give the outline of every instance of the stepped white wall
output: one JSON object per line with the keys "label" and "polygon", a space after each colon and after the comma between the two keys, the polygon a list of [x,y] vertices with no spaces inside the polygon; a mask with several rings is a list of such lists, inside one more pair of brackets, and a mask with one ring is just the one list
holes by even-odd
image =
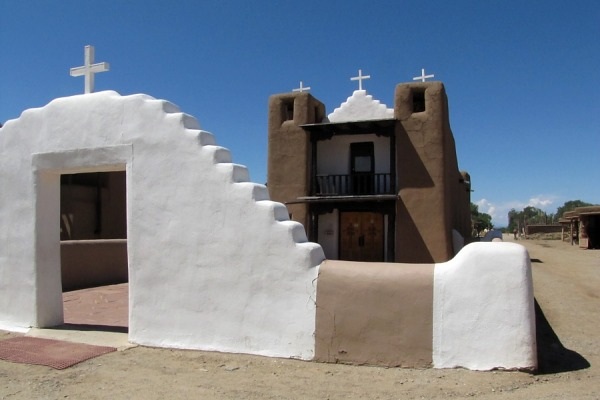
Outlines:
{"label": "stepped white wall", "polygon": [[57,99],[43,108],[27,110],[16,120],[8,121],[0,131],[0,188],[0,242],[0,326],[16,329],[31,326],[48,326],[62,322],[62,306],[60,288],[59,211],[59,182],[61,173],[125,170],[127,182],[128,255],[130,290],[130,341],[146,345],[216,350],[308,359],[313,357],[315,301],[317,267],[324,258],[322,247],[307,241],[303,226],[289,220],[285,206],[270,201],[265,186],[249,182],[247,168],[232,163],[229,151],[216,145],[213,135],[201,130],[196,119],[180,112],[173,104],[143,95],[123,96],[110,91]]}
{"label": "stepped white wall", "polygon": [[329,121],[333,123],[342,122],[366,120],[389,119],[394,117],[394,108],[389,108],[378,100],[373,99],[372,95],[367,95],[366,90],[356,90],[350,97],[331,113],[328,116]]}

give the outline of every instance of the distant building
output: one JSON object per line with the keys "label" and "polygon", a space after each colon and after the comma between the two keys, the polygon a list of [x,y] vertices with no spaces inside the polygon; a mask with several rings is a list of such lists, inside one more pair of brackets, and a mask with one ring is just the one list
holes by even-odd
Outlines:
{"label": "distant building", "polygon": [[471,234],[470,202],[471,183],[469,173],[459,171],[453,135],[450,128],[446,93],[442,82],[420,82],[396,85],[393,108],[388,108],[362,90],[357,90],[338,108],[326,117],[324,104],[307,92],[295,92],[270,96],[269,108],[268,188],[272,199],[286,204],[293,219],[304,224],[310,240],[320,243],[328,259],[419,263],[442,262],[452,258]]}
{"label": "distant building", "polygon": [[600,206],[588,206],[586,207],[576,207],[573,211],[565,212],[562,219],[559,221],[563,227],[563,239],[567,230],[569,239],[572,245],[576,241],[578,241],[579,247],[585,249],[600,249]]}

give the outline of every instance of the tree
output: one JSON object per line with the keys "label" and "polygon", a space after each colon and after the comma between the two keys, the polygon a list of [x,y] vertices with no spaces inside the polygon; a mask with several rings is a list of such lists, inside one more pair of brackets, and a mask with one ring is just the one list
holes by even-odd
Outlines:
{"label": "tree", "polygon": [[564,213],[569,211],[573,211],[575,208],[580,207],[592,206],[594,205],[580,200],[572,200],[564,203],[563,206],[558,207],[556,214],[557,219],[562,218]]}
{"label": "tree", "polygon": [[509,211],[508,216],[508,226],[507,228],[508,232],[513,232],[515,229],[520,230],[520,228],[523,224],[523,211],[519,212],[514,209],[514,208]]}
{"label": "tree", "polygon": [[523,209],[524,224],[526,225],[541,224],[545,224],[546,216],[545,212],[542,210],[532,206],[528,206]]}
{"label": "tree", "polygon": [[542,210],[532,206],[528,206],[518,213],[515,209],[511,209],[508,214],[509,224],[507,228],[509,232],[513,232],[515,228],[520,231],[521,228],[527,225],[544,224],[553,223],[555,219],[555,214],[548,214]]}
{"label": "tree", "polygon": [[479,212],[477,204],[471,203],[471,218],[473,225],[474,230],[478,233],[486,229],[492,229],[493,225],[491,221],[492,217],[488,214]]}

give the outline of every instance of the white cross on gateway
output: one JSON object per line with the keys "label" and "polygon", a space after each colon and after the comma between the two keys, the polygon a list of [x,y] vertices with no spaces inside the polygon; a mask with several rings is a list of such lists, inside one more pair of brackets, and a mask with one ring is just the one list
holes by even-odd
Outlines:
{"label": "white cross on gateway", "polygon": [[109,63],[105,62],[98,63],[94,64],[94,47],[90,45],[86,45],[84,52],[84,66],[76,67],[70,69],[70,75],[74,77],[81,76],[85,76],[85,89],[84,93],[92,93],[94,89],[94,74],[102,72],[109,71]]}

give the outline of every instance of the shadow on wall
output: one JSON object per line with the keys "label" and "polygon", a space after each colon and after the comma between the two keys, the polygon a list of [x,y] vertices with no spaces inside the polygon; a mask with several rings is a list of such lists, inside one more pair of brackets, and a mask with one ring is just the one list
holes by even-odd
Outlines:
{"label": "shadow on wall", "polygon": [[550,325],[536,299],[535,300],[536,328],[537,351],[538,357],[538,369],[537,374],[549,374],[579,370],[589,368],[590,364],[585,358],[578,353],[564,347]]}
{"label": "shadow on wall", "polygon": [[398,201],[396,206],[397,220],[402,221],[402,229],[397,231],[397,247],[396,262],[409,263],[415,263],[426,264],[435,262],[427,245],[412,216],[405,205],[402,201]]}
{"label": "shadow on wall", "polygon": [[408,133],[402,125],[398,125],[396,132],[397,164],[399,173],[397,178],[398,182],[398,189],[409,188],[429,188],[434,187],[434,182],[425,165],[421,156],[418,152]]}

